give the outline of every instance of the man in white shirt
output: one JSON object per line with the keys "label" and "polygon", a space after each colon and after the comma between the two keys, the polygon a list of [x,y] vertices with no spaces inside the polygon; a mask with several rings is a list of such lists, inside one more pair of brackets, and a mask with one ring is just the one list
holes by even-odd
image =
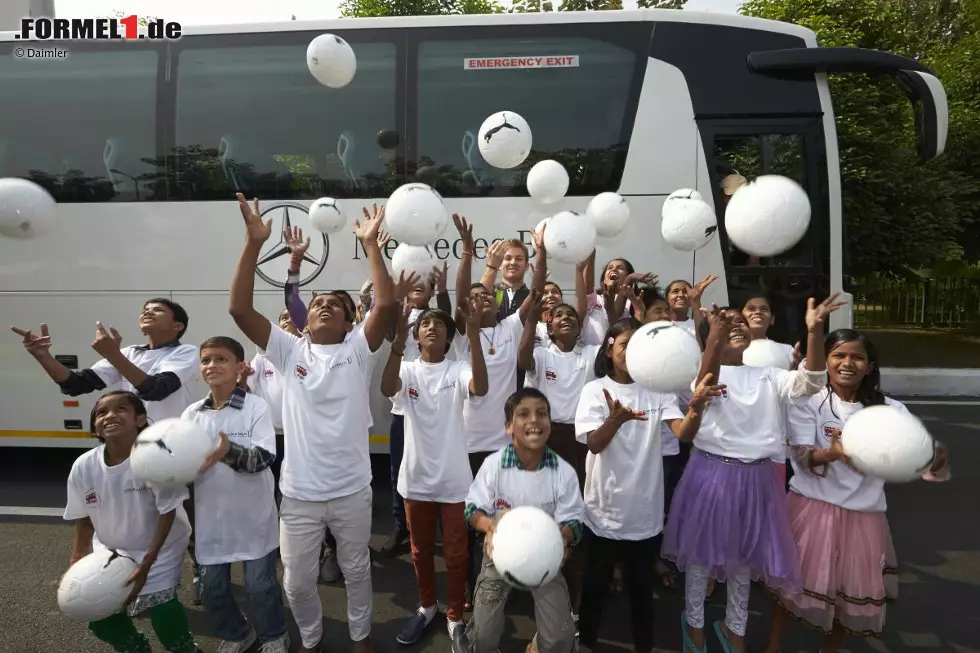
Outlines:
{"label": "man in white shirt", "polygon": [[375,206],[373,216],[364,208],[364,224],[355,221],[355,233],[367,254],[375,290],[375,306],[361,328],[354,330],[354,314],[337,292],[318,294],[310,301],[306,336],[296,337],[271,324],[253,305],[254,275],[260,249],[271,233],[271,222],[262,222],[257,199],[251,208],[241,193],[237,195],[248,235],[231,287],[229,312],[243,333],[257,346],[266,351],[268,360],[283,376],[283,418],[285,449],[281,480],[280,545],[284,570],[284,590],[302,639],[301,653],[312,653],[322,649],[322,606],[317,592],[318,560],[324,529],[329,527],[337,543],[337,559],[345,579],[348,598],[347,618],[354,653],[371,653],[370,636],[373,602],[369,548],[372,496],[368,433],[369,421],[367,384],[373,369],[372,356],[381,346],[397,315],[394,285],[388,273],[377,240],[385,209]]}

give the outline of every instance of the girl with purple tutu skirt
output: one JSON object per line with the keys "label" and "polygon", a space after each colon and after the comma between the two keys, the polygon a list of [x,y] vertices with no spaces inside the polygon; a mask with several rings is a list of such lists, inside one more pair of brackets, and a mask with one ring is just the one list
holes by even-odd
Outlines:
{"label": "girl with purple tutu skirt", "polygon": [[783,406],[794,399],[819,393],[826,383],[823,331],[826,318],[843,304],[834,304],[836,294],[818,305],[811,297],[805,319],[808,332],[806,362],[796,370],[742,366],[742,356],[750,341],[748,325],[738,309],[713,307],[711,312],[704,311],[709,329],[697,383],[710,373],[725,390],[708,405],[694,439],[691,457],[674,495],[661,554],[685,572],[685,610],[681,617],[685,653],[705,653],[704,616],[705,594],[710,577],[727,583],[726,622],[716,622],[713,627],[726,653],[744,652],[751,580],[760,579],[768,586],[792,592],[801,590],[800,567],[788,520],[783,489],[775,484],[771,458],[785,445]]}
{"label": "girl with purple tutu skirt", "polygon": [[[907,412],[905,405],[883,395],[879,388],[880,375],[876,350],[865,334],[848,328],[831,332],[826,339],[828,386],[816,395],[790,409],[789,416],[794,471],[787,500],[791,531],[800,553],[803,593],[776,592],[767,653],[779,653],[781,634],[789,614],[826,634],[821,652],[836,653],[845,633],[861,636],[879,636],[883,629],[887,602],[897,598],[897,563],[886,515],[885,480],[861,474],[849,464],[839,442],[840,431],[852,415],[866,406],[885,404]],[[945,447],[937,442],[935,456],[923,479],[929,481],[946,481],[949,477]]]}
{"label": "girl with purple tutu skirt", "polygon": [[664,518],[663,473],[661,450],[661,425],[679,437],[691,439],[698,430],[705,405],[710,398],[720,396],[720,389],[709,385],[711,377],[706,377],[694,394],[686,411],[682,413],[675,394],[655,392],[635,384],[626,367],[626,346],[641,323],[627,318],[615,322],[607,331],[605,344],[595,357],[595,378],[582,388],[575,418],[576,439],[588,447],[584,495],[587,556],[579,626],[580,652],[588,653],[597,643],[605,599],[616,562],[624,565],[624,579],[629,598],[632,633],[636,653],[651,653],[653,649],[654,608],[653,601],[654,565],[658,558]]}

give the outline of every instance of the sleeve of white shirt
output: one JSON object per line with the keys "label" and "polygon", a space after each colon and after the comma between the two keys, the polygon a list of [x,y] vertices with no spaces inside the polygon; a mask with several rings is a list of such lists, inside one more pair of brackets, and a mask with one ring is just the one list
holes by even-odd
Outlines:
{"label": "sleeve of white shirt", "polygon": [[253,406],[251,429],[252,437],[252,446],[263,449],[273,454],[278,458],[283,454],[277,450],[275,429],[267,402],[256,395],[251,402]]}
{"label": "sleeve of white shirt", "polygon": [[250,364],[253,373],[247,380],[249,391],[253,394],[265,398],[266,383],[264,377],[264,370],[267,363],[260,354],[256,354],[251,361]]}
{"label": "sleeve of white shirt", "polygon": [[285,368],[292,355],[294,348],[298,345],[300,338],[284,331],[276,325],[272,323],[266,350],[266,357],[271,365],[281,374],[286,375]]}
{"label": "sleeve of white shirt", "polygon": [[[476,476],[470,486],[465,502],[467,506],[471,505],[491,517],[495,514],[494,498],[493,493],[496,486],[496,476],[499,465],[490,464],[485,460],[478,471]],[[487,460],[498,460],[495,456]]]}
{"label": "sleeve of white shirt", "polygon": [[809,401],[793,401],[788,404],[786,412],[787,438],[791,446],[817,446],[817,420]]}
{"label": "sleeve of white shirt", "polygon": [[399,369],[399,378],[401,386],[399,390],[391,399],[393,403],[405,401],[408,385],[411,384],[414,378],[414,362],[401,361]]}
{"label": "sleeve of white shirt", "polygon": [[586,314],[583,320],[581,342],[587,346],[597,346],[601,344],[605,333],[605,331],[599,323],[593,318],[591,314]]}
{"label": "sleeve of white shirt", "polygon": [[767,373],[775,384],[779,398],[784,402],[793,399],[815,395],[825,388],[827,380],[826,370],[811,372],[807,370],[804,360],[797,370],[782,370],[775,368],[768,368]]}
{"label": "sleeve of white shirt", "polygon": [[547,367],[548,359],[548,354],[547,347],[538,347],[533,350],[534,370],[531,372],[527,372],[526,376],[537,381],[543,378],[544,371]]}
{"label": "sleeve of white shirt", "polygon": [[[514,338],[515,346],[518,344],[523,333],[524,325],[520,318],[520,313],[518,311],[505,318],[500,325],[506,328],[508,335]],[[528,315],[528,319],[532,319],[532,317]]]}
{"label": "sleeve of white shirt", "polygon": [[456,367],[455,373],[458,381],[457,390],[457,397],[464,399],[469,398],[469,386],[470,382],[473,378],[473,373],[470,364],[462,362],[458,362],[454,364]]}
{"label": "sleeve of white shirt", "polygon": [[171,372],[179,378],[182,384],[186,385],[194,382],[199,372],[199,363],[200,359],[198,349],[191,345],[180,345],[169,357],[161,361],[155,373]]}
{"label": "sleeve of white shirt", "polygon": [[187,486],[179,486],[175,488],[158,486],[150,483],[150,487],[153,493],[158,513],[161,515],[168,513],[183,505],[184,501],[189,498],[189,492]]}
{"label": "sleeve of white shirt", "polygon": [[584,518],[585,508],[577,477],[570,465],[559,464],[559,478],[558,499],[553,519],[560,524],[572,521],[582,522]]}
{"label": "sleeve of white shirt", "polygon": [[[119,371],[104,359],[100,359],[93,364],[89,369],[93,371],[103,382],[109,390],[113,386],[121,382],[123,378]],[[121,352],[128,360],[132,360],[131,355],[131,347],[125,347]]]}
{"label": "sleeve of white shirt", "polygon": [[371,350],[363,328],[359,329],[354,329],[349,336],[347,342],[353,349],[355,354],[362,365],[371,360],[374,353]]}
{"label": "sleeve of white shirt", "polygon": [[67,501],[63,519],[68,520],[76,520],[89,516],[89,512],[86,508],[85,497],[86,488],[82,487],[80,477],[81,473],[79,467],[77,459],[70,472],[67,482]]}
{"label": "sleeve of white shirt", "polygon": [[681,411],[677,394],[665,393],[661,395],[662,399],[661,404],[661,422],[666,422],[672,420],[684,420],[684,413]]}
{"label": "sleeve of white shirt", "polygon": [[897,400],[888,397],[886,400],[886,405],[890,407],[898,410],[906,414],[913,414],[909,410],[905,404]]}
{"label": "sleeve of white shirt", "polygon": [[576,410],[575,425],[576,439],[582,443],[587,443],[588,434],[601,426],[608,415],[608,408],[600,385],[596,383],[589,383],[584,387]]}

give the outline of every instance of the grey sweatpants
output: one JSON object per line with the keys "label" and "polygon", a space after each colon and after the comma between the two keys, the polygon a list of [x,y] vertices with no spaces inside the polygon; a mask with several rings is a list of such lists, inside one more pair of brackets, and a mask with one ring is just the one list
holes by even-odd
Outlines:
{"label": "grey sweatpants", "polygon": [[[473,604],[473,614],[466,631],[473,653],[493,653],[498,650],[505,624],[505,609],[508,596],[512,588],[499,574],[488,557],[484,556],[482,567],[474,589]],[[575,631],[567,585],[562,574],[558,575],[547,584],[531,591],[534,603],[535,620],[537,631],[535,641],[538,653],[570,653],[574,644]]]}

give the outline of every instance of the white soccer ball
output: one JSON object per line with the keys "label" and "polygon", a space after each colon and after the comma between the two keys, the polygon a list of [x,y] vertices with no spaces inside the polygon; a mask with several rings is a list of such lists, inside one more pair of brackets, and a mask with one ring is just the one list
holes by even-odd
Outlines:
{"label": "white soccer ball", "polygon": [[731,198],[725,211],[725,227],[729,238],[736,247],[747,254],[762,257],[770,257],[786,252],[802,240],[808,228],[811,215],[811,207],[807,193],[798,183],[785,177],[767,174],[743,186]]}
{"label": "white soccer ball", "polygon": [[71,566],[61,579],[57,593],[58,606],[62,613],[71,618],[84,622],[92,622],[99,621],[122,611],[133,588],[125,584],[130,575],[135,571],[138,565],[135,560],[108,549],[100,549],[84,557]]}
{"label": "white soccer ball", "polygon": [[449,222],[449,214],[440,194],[426,184],[416,182],[402,185],[391,195],[385,208],[385,226],[391,237],[401,243],[423,246],[433,244],[445,230]]}
{"label": "white soccer ball", "polygon": [[591,217],[595,225],[597,235],[604,238],[617,236],[624,228],[630,216],[630,210],[625,198],[613,192],[604,192],[593,198],[587,208],[586,214]]}
{"label": "white soccer ball", "polygon": [[316,80],[325,86],[332,88],[341,88],[349,84],[355,76],[356,70],[356,57],[353,50],[346,40],[334,34],[322,34],[313,39],[308,47],[306,56],[308,68]]}
{"label": "white soccer ball", "polygon": [[550,204],[558,202],[566,195],[569,185],[569,176],[563,165],[553,160],[544,160],[535,164],[528,173],[526,184],[530,196],[543,204]]}
{"label": "white soccer ball", "polygon": [[689,390],[699,371],[701,362],[701,349],[695,337],[685,328],[668,321],[659,321],[646,324],[636,331],[630,339],[626,352],[626,363],[630,375],[637,384],[652,391],[663,393],[675,393]]}
{"label": "white soccer ball", "polygon": [[549,223],[551,219],[550,217],[546,217],[538,222],[534,229],[534,233],[539,233],[546,228]]}
{"label": "white soccer ball", "polygon": [[704,200],[675,198],[671,201],[665,201],[662,210],[661,232],[665,242],[675,249],[687,252],[692,252],[702,248],[710,242],[717,231],[717,223],[714,210]]}
{"label": "white soccer ball", "polygon": [[560,262],[571,264],[577,264],[589,257],[595,248],[596,236],[596,230],[593,221],[588,217],[573,211],[563,211],[551,217],[548,221],[544,236],[544,242],[548,256]]}
{"label": "white soccer ball", "polygon": [[[702,196],[698,191],[693,189],[684,188],[676,190],[670,194],[668,196],[665,201],[665,205],[669,202],[679,199],[690,200],[703,200]],[[666,210],[666,205],[663,209]]]}
{"label": "white soccer ball", "polygon": [[2,178],[0,182],[0,235],[15,238],[33,238],[43,235],[54,223],[57,204],[46,189],[30,181],[18,178]]}
{"label": "white soccer ball", "polygon": [[560,527],[551,515],[536,507],[520,506],[506,512],[498,521],[492,540],[492,559],[497,571],[504,580],[518,589],[529,590],[546,585],[560,573],[565,547]]}
{"label": "white soccer ball", "polygon": [[882,478],[889,482],[900,483],[914,481],[928,470],[934,455],[934,441],[920,419],[902,410],[886,405],[875,405],[862,408],[848,419],[841,433],[841,445],[855,467],[865,474]]}
{"label": "white soccer ball", "polygon": [[332,234],[337,233],[343,229],[347,222],[347,218],[338,202],[333,198],[326,197],[315,200],[311,205],[309,211],[310,220],[314,228],[318,231],[325,234]]}
{"label": "white soccer ball", "polygon": [[424,282],[431,275],[438,262],[434,254],[428,246],[417,246],[404,243],[400,243],[393,253],[391,258],[393,277],[396,282],[404,272],[406,279],[413,273],[418,274]]}
{"label": "white soccer ball", "polygon": [[199,470],[206,460],[208,455],[218,444],[216,439],[192,421],[175,418],[170,418],[155,422],[140,433],[134,445],[130,458],[131,469],[135,478],[140,481],[167,487],[175,487],[187,485],[197,479]]}
{"label": "white soccer ball", "polygon": [[743,365],[754,367],[773,367],[786,370],[791,369],[792,358],[781,344],[768,339],[758,339],[752,341],[743,353],[742,358]]}
{"label": "white soccer ball", "polygon": [[532,137],[531,130],[528,124],[520,115],[510,111],[502,111],[492,115],[485,120],[479,129],[478,142],[479,150],[485,161],[496,168],[505,169],[513,168],[523,163],[531,151],[532,143]]}

